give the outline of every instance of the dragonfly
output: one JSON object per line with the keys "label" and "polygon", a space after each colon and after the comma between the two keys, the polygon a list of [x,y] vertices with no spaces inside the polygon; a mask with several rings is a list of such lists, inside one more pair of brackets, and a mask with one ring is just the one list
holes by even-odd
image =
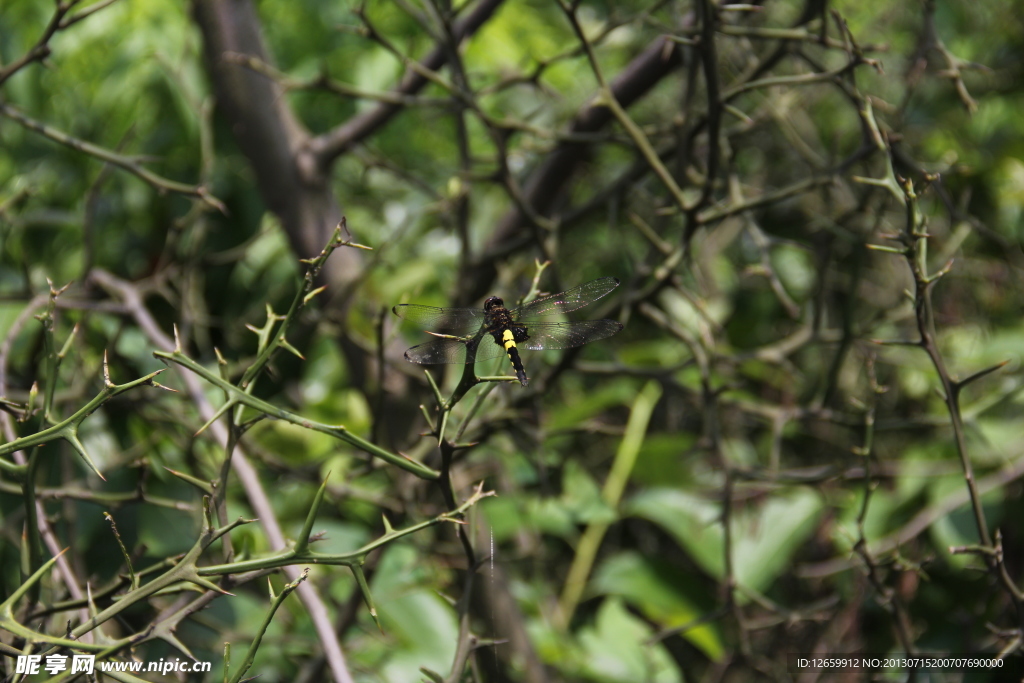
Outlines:
{"label": "dragonfly", "polygon": [[400,318],[432,328],[428,333],[438,338],[410,348],[404,354],[408,361],[420,364],[467,364],[507,355],[522,386],[528,386],[528,379],[519,353],[520,349],[536,350],[573,348],[614,335],[624,327],[616,320],[546,321],[543,317],[571,312],[597,301],[617,287],[621,282],[615,277],[603,277],[565,291],[541,297],[512,309],[506,308],[502,299],[496,296],[489,297],[481,308],[436,307],[414,304],[400,304],[393,307],[393,312]]}

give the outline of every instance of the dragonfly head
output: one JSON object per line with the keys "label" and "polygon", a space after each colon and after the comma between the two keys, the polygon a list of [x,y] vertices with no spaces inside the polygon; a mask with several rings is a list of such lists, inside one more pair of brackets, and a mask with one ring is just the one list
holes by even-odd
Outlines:
{"label": "dragonfly head", "polygon": [[495,307],[504,307],[503,300],[499,297],[493,296],[485,300],[484,307],[485,312],[491,312]]}

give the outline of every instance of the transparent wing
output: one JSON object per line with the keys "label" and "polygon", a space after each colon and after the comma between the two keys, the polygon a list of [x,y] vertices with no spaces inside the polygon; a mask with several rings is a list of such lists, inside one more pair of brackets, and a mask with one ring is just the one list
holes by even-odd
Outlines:
{"label": "transparent wing", "polygon": [[517,347],[534,350],[575,348],[596,340],[604,339],[615,334],[623,328],[622,324],[617,321],[606,319],[601,320],[560,322],[537,322],[522,325],[526,330],[529,337],[526,341],[517,343]]}
{"label": "transparent wing", "polygon": [[473,335],[479,330],[485,319],[483,308],[448,308],[411,304],[400,304],[393,307],[394,314],[401,318],[424,326],[432,331],[459,336]]}
{"label": "transparent wing", "polygon": [[[605,277],[588,282],[566,291],[545,296],[525,304],[512,312],[514,320],[523,320],[542,315],[571,312],[583,307],[605,296],[619,285],[620,281],[614,277]],[[571,348],[569,346],[547,348]]]}
{"label": "transparent wing", "polygon": [[[613,335],[622,329],[622,325],[614,320],[556,322],[532,321],[534,317],[575,311],[603,297],[619,285],[619,279],[612,277],[604,277],[563,292],[549,295],[528,303],[511,312],[514,327],[522,327],[531,338],[517,344],[519,348],[532,350],[573,348]],[[478,337],[475,360],[487,360],[503,355],[506,350],[482,330],[487,318],[483,308],[454,308],[436,307],[413,304],[401,304],[393,307],[393,312],[399,317],[422,326],[430,331],[462,337]],[[408,361],[423,364],[466,364],[468,343],[457,339],[438,338],[408,349],[404,355]]]}
{"label": "transparent wing", "polygon": [[[467,364],[467,344],[459,340],[439,338],[410,348],[405,353],[405,358],[409,361],[421,364]],[[506,352],[503,347],[495,343],[491,337],[485,335],[479,342],[475,356],[476,361],[488,360],[502,355]]]}

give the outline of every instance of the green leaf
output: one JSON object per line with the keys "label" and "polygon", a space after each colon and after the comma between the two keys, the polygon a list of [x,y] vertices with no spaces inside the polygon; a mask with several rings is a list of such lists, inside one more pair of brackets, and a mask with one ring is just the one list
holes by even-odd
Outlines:
{"label": "green leaf", "polygon": [[606,683],[635,683],[639,681],[649,681],[653,683],[676,683],[682,681],[681,673],[661,644],[645,644],[652,634],[650,627],[627,611],[622,601],[616,598],[611,598],[603,602],[594,625],[581,630],[579,640],[587,656],[584,666],[584,672],[590,680]]}
{"label": "green leaf", "polygon": [[[787,566],[793,554],[812,533],[823,507],[819,494],[807,489],[794,489],[733,511],[733,563],[736,580],[740,584],[761,592],[768,588]],[[632,498],[623,508],[623,513],[645,518],[657,524],[670,533],[704,570],[717,579],[724,577],[723,540],[720,507],[717,502],[675,489],[662,488],[643,491]]]}
{"label": "green leaf", "polygon": [[605,502],[598,484],[584,468],[575,461],[571,460],[566,463],[564,478],[564,491],[562,499],[566,508],[578,523],[612,523],[618,518],[617,514]]}
{"label": "green leaf", "polygon": [[[971,555],[952,555],[949,551],[950,546],[966,546],[980,544],[977,522],[969,501],[964,495],[966,486],[961,475],[935,479],[929,482],[927,489],[930,507],[941,507],[952,497],[962,497],[963,505],[936,520],[929,528],[929,534],[938,551],[951,563],[959,567],[979,565],[979,559]],[[982,496],[982,503],[986,520],[990,528],[998,526],[1005,513],[1004,489],[996,489]]]}
{"label": "green leaf", "polygon": [[670,433],[648,433],[641,448],[638,460],[632,472],[631,479],[637,483],[652,486],[661,486],[681,484],[692,479],[691,468],[692,463],[680,457],[680,453],[690,449],[696,439],[692,434],[672,432]]}
{"label": "green leaf", "polygon": [[722,553],[722,534],[718,520],[720,516],[718,507],[713,501],[675,489],[663,488],[652,488],[638,493],[623,504],[622,511],[624,515],[642,517],[657,524],[674,537],[680,545],[686,549],[697,563],[712,576],[719,577],[723,574]]}
{"label": "green leaf", "polygon": [[[623,552],[604,561],[598,569],[592,582],[591,590],[599,594],[620,596],[641,611],[645,617],[666,629],[683,626],[707,614],[712,608],[708,600],[709,596],[697,582],[691,581],[689,585],[684,585],[677,570],[667,563],[644,557],[634,552]],[[709,659],[718,661],[724,653],[724,644],[718,631],[712,624],[702,624],[684,632],[683,636],[707,655]]]}
{"label": "green leaf", "polygon": [[606,382],[600,389],[586,392],[570,401],[552,403],[551,412],[547,421],[547,429],[552,432],[575,429],[609,409],[623,404],[628,405],[634,400],[635,389],[626,382]]}
{"label": "green leaf", "polygon": [[417,590],[400,596],[378,596],[378,613],[385,632],[389,636],[397,639],[390,650],[390,657],[382,669],[384,680],[400,683],[419,680],[421,667],[436,671],[448,671],[453,661],[458,634],[458,626],[453,608],[434,592],[426,590]]}

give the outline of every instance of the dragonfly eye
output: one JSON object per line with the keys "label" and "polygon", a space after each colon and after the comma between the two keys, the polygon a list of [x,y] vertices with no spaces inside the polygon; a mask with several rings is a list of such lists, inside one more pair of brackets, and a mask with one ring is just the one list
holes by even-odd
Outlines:
{"label": "dragonfly eye", "polygon": [[503,301],[500,297],[492,296],[487,299],[484,304],[484,311],[490,311],[497,307],[503,307]]}

